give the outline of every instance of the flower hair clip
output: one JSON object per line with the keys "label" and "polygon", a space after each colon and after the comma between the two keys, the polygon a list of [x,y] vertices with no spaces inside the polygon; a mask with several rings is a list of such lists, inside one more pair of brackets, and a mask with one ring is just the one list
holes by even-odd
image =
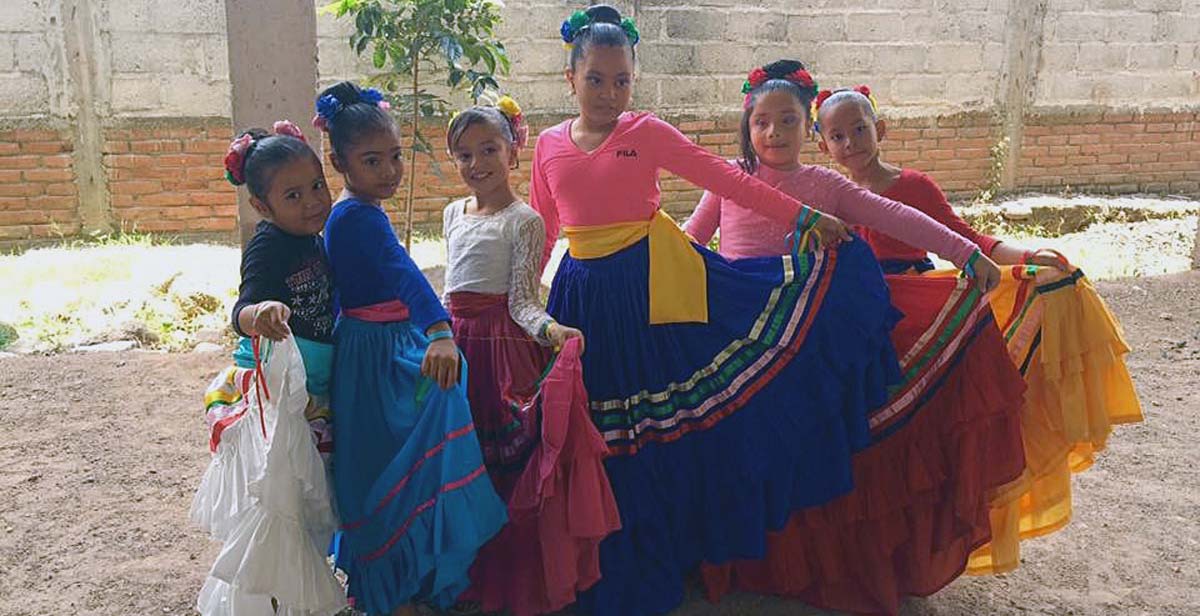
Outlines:
{"label": "flower hair clip", "polygon": [[[573,48],[575,39],[595,23],[593,18],[584,10],[573,12],[561,25],[560,32],[564,47],[569,50]],[[623,17],[617,26],[623,30],[632,45],[636,46],[640,40],[640,33],[634,20],[628,17]]]}
{"label": "flower hair clip", "polygon": [[832,96],[833,92],[830,90],[820,90],[810,105],[810,117],[814,132],[820,132],[818,120],[819,112],[820,108],[828,98]]}
{"label": "flower hair clip", "polygon": [[[345,108],[345,104],[332,94],[327,94],[318,98],[316,104],[316,112],[311,121],[314,127],[323,132],[328,132],[328,125],[339,112]],[[384,111],[390,110],[391,106],[389,102],[385,100],[382,93],[374,88],[367,88],[360,93],[358,102],[373,105]]]}
{"label": "flower hair clip", "polygon": [[[225,178],[236,187],[245,184],[245,165],[255,144],[260,139],[248,131],[232,141],[223,162],[225,170]],[[272,128],[272,136],[285,136],[295,138],[307,144],[307,139],[299,127],[290,121],[286,120],[280,120],[273,123]]]}
{"label": "flower hair clip", "polygon": [[247,132],[232,141],[224,159],[225,177],[233,186],[242,186],[245,182],[244,170],[247,154],[254,142],[254,137]]}
{"label": "flower hair clip", "polygon": [[516,148],[523,148],[527,143],[528,139],[529,129],[519,105],[511,96],[505,95],[500,98],[496,103],[496,107],[505,117],[509,121],[514,137],[514,144]]}
{"label": "flower hair clip", "polygon": [[563,41],[564,47],[569,50],[573,47],[574,41],[581,33],[591,25],[591,17],[584,11],[580,10],[573,13],[563,22],[560,28],[560,35]]}
{"label": "flower hair clip", "polygon": [[878,105],[876,100],[872,93],[871,89],[866,85],[859,85],[853,88],[853,91],[857,92],[867,98],[870,103],[873,112],[878,113]]}
{"label": "flower hair clip", "polygon": [[810,110],[810,115],[814,132],[820,132],[819,121],[818,123],[819,110],[824,103],[833,95],[843,92],[855,92],[861,95],[867,99],[873,113],[878,113],[878,104],[870,89],[867,85],[860,85],[853,88],[846,88],[835,90],[823,90],[818,92],[811,105]]}
{"label": "flower hair clip", "polygon": [[[766,67],[756,67],[749,74],[742,87],[742,92],[745,96],[744,101],[744,108],[749,108],[751,103],[751,93],[757,88],[769,81],[775,79],[783,80],[793,84],[805,90],[815,94],[817,88],[817,84],[809,72],[801,67],[785,74],[769,72]],[[800,64],[795,62],[793,66]]]}
{"label": "flower hair clip", "polygon": [[307,139],[299,127],[295,124],[288,120],[275,121],[272,127],[272,132],[276,135],[293,137],[307,144]]}

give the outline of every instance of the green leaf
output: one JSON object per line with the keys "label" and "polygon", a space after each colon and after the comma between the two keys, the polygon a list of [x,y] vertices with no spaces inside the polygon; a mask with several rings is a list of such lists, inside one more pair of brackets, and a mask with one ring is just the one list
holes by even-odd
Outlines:
{"label": "green leaf", "polygon": [[387,50],[385,46],[382,42],[377,42],[375,46],[373,57],[373,64],[376,69],[383,69],[387,61]]}
{"label": "green leaf", "polygon": [[375,25],[373,21],[371,12],[367,11],[360,11],[355,18],[355,28],[361,33],[370,36],[374,33]]}
{"label": "green leaf", "polygon": [[352,36],[352,44],[357,55],[361,55],[369,44],[371,39],[367,36],[356,34],[359,38],[355,43]]}
{"label": "green leaf", "polygon": [[487,53],[482,54],[482,59],[489,73],[494,73],[496,69],[496,59],[491,50],[487,50]]}
{"label": "green leaf", "polygon": [[445,57],[448,64],[453,65],[463,56],[463,48],[461,44],[451,36],[443,35],[440,39],[440,45],[442,53]]}

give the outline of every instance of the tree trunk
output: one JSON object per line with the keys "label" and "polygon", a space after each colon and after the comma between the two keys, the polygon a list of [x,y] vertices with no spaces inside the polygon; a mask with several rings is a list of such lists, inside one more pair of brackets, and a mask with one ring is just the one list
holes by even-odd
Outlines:
{"label": "tree trunk", "polygon": [[1196,236],[1193,251],[1192,269],[1200,269],[1200,223],[1198,223]]}
{"label": "tree trunk", "polygon": [[413,57],[412,87],[412,109],[410,137],[410,158],[408,172],[408,182],[406,204],[405,247],[407,251],[411,252],[411,243],[413,227],[414,194],[416,175],[416,161],[418,145],[417,135],[419,128],[419,116],[420,110],[418,97],[419,57]]}

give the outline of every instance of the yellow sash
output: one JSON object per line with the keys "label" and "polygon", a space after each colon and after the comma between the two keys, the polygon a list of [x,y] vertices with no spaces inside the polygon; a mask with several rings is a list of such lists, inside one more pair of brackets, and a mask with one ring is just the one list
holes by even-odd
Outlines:
{"label": "yellow sash", "polygon": [[647,221],[591,226],[564,227],[564,232],[569,242],[569,254],[576,259],[592,259],[611,255],[649,236],[649,308],[650,324],[689,323],[708,323],[706,266],[703,257],[692,245],[690,239],[667,214],[659,210]]}

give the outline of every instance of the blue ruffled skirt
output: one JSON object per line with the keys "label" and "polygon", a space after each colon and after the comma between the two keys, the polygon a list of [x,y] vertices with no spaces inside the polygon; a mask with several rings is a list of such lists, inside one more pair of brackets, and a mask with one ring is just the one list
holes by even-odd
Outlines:
{"label": "blue ruffled skirt", "polygon": [[357,610],[381,614],[415,601],[430,601],[442,606],[449,606],[469,585],[468,571],[477,551],[507,522],[506,507],[494,491],[484,465],[464,389],[465,373],[457,386],[445,392],[419,373],[428,340],[408,322],[370,323],[343,316],[336,325],[332,405],[339,410],[334,451],[335,487],[343,532],[336,565],[347,573],[350,595]]}
{"label": "blue ruffled skirt", "polygon": [[707,264],[709,323],[649,325],[647,239],[607,257],[584,260],[565,257],[554,281],[548,311],[563,324],[580,328],[587,337],[584,372],[593,419],[614,455],[605,462],[620,511],[623,528],[601,544],[601,581],[582,601],[598,615],[627,616],[665,613],[682,603],[685,575],[699,563],[763,557],[767,531],[782,528],[792,511],[827,501],[852,489],[851,455],[868,443],[867,411],[886,402],[888,384],[899,380],[899,369],[889,334],[898,317],[878,265],[864,241],[849,242],[836,251],[731,262],[697,245]]}

